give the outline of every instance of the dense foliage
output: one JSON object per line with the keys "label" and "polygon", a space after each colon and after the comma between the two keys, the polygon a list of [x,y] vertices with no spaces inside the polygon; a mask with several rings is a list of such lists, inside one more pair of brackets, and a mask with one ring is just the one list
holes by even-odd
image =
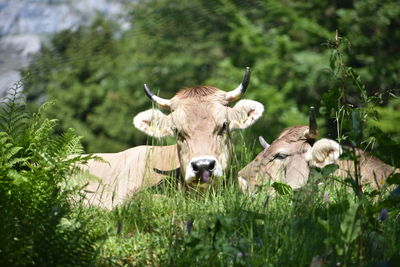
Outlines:
{"label": "dense foliage", "polygon": [[[248,135],[252,141],[259,135],[264,135],[270,142],[285,127],[306,122],[306,113],[311,105],[319,107],[322,95],[335,84],[329,65],[330,51],[327,40],[334,40],[336,29],[351,42],[344,46],[347,63],[359,74],[367,85],[367,95],[381,95],[383,105],[387,105],[389,92],[398,93],[399,70],[400,8],[396,1],[349,1],[343,2],[321,1],[287,1],[265,0],[239,1],[224,0],[216,1],[179,1],[156,0],[138,2],[129,6],[132,16],[131,29],[123,31],[111,22],[99,19],[91,27],[57,33],[25,71],[28,75],[26,85],[29,102],[40,103],[47,99],[56,100],[56,104],[45,113],[59,119],[63,130],[73,127],[84,138],[83,142],[87,151],[119,151],[127,147],[145,143],[145,137],[131,126],[132,116],[152,105],[143,93],[143,83],[148,83],[164,97],[171,97],[180,88],[202,84],[210,84],[225,90],[235,88],[241,79],[246,65],[252,67],[252,76],[249,89],[245,97],[257,100],[265,104],[266,109],[263,120],[256,124]],[[388,107],[379,111],[382,115],[379,127],[392,135],[396,130],[391,124],[393,111],[399,110],[398,101],[391,101]],[[352,91],[346,101],[355,106],[361,104]],[[336,135],[335,124],[328,120],[329,134]]]}
{"label": "dense foliage", "polygon": [[69,158],[69,154],[81,152],[80,140],[71,129],[60,136],[54,136],[55,120],[43,118],[41,112],[32,116],[26,112],[24,103],[17,93],[18,88],[14,88],[0,106],[0,255],[0,265],[5,266],[26,266],[30,265],[45,266],[87,265],[93,263],[95,259],[95,249],[93,245],[97,238],[95,234],[90,232],[91,223],[81,215],[79,209],[72,209],[71,193],[76,193],[77,189],[67,185],[74,168],[74,163],[86,160],[90,157],[83,157]]}

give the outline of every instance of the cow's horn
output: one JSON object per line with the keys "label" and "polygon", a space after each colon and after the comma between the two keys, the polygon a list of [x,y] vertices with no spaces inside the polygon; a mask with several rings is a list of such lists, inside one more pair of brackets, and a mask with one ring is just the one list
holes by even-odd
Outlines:
{"label": "cow's horn", "polygon": [[162,98],[157,96],[151,92],[151,90],[147,84],[144,84],[144,90],[146,94],[150,99],[152,101],[157,104],[161,107],[170,110],[171,108],[171,100]]}
{"label": "cow's horn", "polygon": [[261,145],[264,149],[266,149],[270,146],[262,136],[259,136],[259,141]]}
{"label": "cow's horn", "polygon": [[316,118],[315,109],[312,105],[310,108],[309,115],[309,129],[306,135],[307,139],[311,139],[315,140],[317,137],[317,125]]}
{"label": "cow's horn", "polygon": [[250,68],[248,67],[246,67],[246,69],[244,77],[240,85],[235,89],[231,91],[226,93],[226,99],[230,102],[234,101],[240,98],[244,93],[245,92],[250,80]]}

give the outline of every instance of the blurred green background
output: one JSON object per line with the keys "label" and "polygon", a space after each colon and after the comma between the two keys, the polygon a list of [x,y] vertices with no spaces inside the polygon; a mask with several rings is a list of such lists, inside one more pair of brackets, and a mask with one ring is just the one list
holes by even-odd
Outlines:
{"label": "blurred green background", "polygon": [[[143,83],[147,83],[164,98],[172,97],[179,89],[202,84],[209,84],[226,91],[234,89],[241,81],[246,66],[250,66],[252,71],[250,85],[244,97],[258,101],[266,105],[263,118],[243,134],[250,143],[262,134],[270,143],[284,127],[307,123],[307,115],[310,105],[320,107],[321,97],[337,82],[330,65],[331,49],[327,46],[328,40],[334,40],[336,30],[347,40],[343,53],[347,65],[352,67],[361,77],[366,87],[368,95],[379,97],[378,120],[370,120],[369,125],[377,127],[387,134],[398,136],[400,124],[400,100],[389,95],[399,95],[400,61],[400,4],[395,0],[335,1],[324,0],[296,1],[254,0],[244,1],[222,0],[197,1],[187,0],[142,0],[126,6],[130,11],[131,28],[123,31],[116,23],[99,17],[91,26],[57,33],[23,72],[28,103],[34,109],[47,100],[54,101],[54,105],[46,110],[48,117],[60,119],[59,133],[73,127],[79,135],[84,136],[83,141],[86,152],[115,152],[148,142],[146,136],[133,127],[132,118],[139,112],[152,107],[151,101],[143,93]],[[335,138],[333,119],[318,114],[320,124],[323,128],[322,134]],[[358,98],[349,90],[347,101],[356,107],[359,103]],[[254,153],[258,152],[262,147],[256,146]]]}

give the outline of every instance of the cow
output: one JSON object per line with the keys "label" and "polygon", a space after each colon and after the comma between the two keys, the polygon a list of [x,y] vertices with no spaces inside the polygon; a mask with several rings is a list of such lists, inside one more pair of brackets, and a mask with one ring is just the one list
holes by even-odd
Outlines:
{"label": "cow", "polygon": [[[253,192],[259,186],[267,182],[283,182],[289,185],[294,189],[299,188],[306,184],[312,167],[322,168],[329,164],[338,164],[339,167],[335,174],[339,176],[348,177],[355,177],[355,169],[354,162],[349,160],[339,159],[343,149],[341,145],[332,139],[323,138],[317,141],[317,125],[315,117],[315,110],[311,106],[310,113],[309,126],[296,126],[285,129],[271,145],[267,144],[261,137],[260,140],[264,150],[257,155],[255,159],[239,171],[238,175],[239,184],[242,190]],[[369,184],[374,188],[378,188],[385,183],[386,178],[395,172],[399,171],[366,152],[356,148],[356,152],[360,165],[360,175],[362,184]]]}
{"label": "cow", "polygon": [[179,164],[176,145],[164,146],[143,146],[145,145],[131,148],[121,152],[115,153],[104,153],[90,154],[94,157],[88,160],[87,164],[82,164],[77,167],[82,171],[78,172],[77,179],[85,182],[89,181],[83,190],[84,197],[84,203],[108,209],[112,209],[126,200],[135,193],[146,188],[152,187],[168,177],[167,171],[174,171],[179,168]]}
{"label": "cow", "polygon": [[155,95],[147,84],[144,84],[144,91],[149,98],[160,107],[170,111],[167,116],[158,109],[150,109],[142,112],[134,117],[133,123],[136,128],[150,136],[160,138],[168,136],[175,136],[176,138],[181,173],[185,184],[190,188],[204,189],[215,183],[228,173],[233,153],[233,147],[230,134],[233,130],[247,128],[260,118],[264,110],[262,103],[251,100],[240,100],[231,108],[229,104],[237,100],[244,94],[250,79],[250,70],[247,66],[242,82],[236,89],[226,92],[214,87],[205,85],[181,89],[172,99],[165,99]]}

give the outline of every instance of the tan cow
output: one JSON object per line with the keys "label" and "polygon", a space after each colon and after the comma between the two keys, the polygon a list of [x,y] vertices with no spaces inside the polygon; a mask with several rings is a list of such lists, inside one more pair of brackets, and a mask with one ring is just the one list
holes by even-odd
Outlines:
{"label": "tan cow", "polygon": [[243,129],[248,127],[261,117],[264,109],[262,104],[251,100],[241,100],[230,108],[229,103],[239,99],[244,93],[250,78],[250,69],[246,68],[245,76],[242,82],[235,90],[228,92],[209,86],[201,86],[183,89],[176,94],[172,99],[163,99],[153,94],[148,86],[144,86],[146,95],[161,107],[171,111],[167,116],[157,109],[151,109],[140,113],[134,118],[133,122],[136,128],[151,136],[159,138],[169,136],[175,136],[177,141],[178,153],[182,174],[187,185],[201,188],[205,188],[223,176],[228,169],[233,152],[233,147],[231,141],[231,132],[236,129]]}
{"label": "tan cow", "polygon": [[169,146],[139,146],[117,153],[104,153],[92,154],[103,159],[101,161],[92,159],[86,164],[79,167],[84,171],[83,176],[87,176],[87,172],[91,176],[89,184],[84,188],[85,198],[85,203],[105,208],[110,209],[120,204],[137,192],[144,189],[158,184],[161,180],[166,179],[168,175],[165,174],[161,171],[171,171],[179,168],[179,163],[176,145]]}
{"label": "tan cow", "polygon": [[[273,143],[269,145],[264,141],[261,142],[265,149],[257,155],[255,159],[239,171],[239,184],[242,189],[252,192],[256,187],[269,181],[273,182],[277,181],[286,183],[295,189],[305,185],[308,179],[311,167],[317,167],[321,168],[329,164],[335,163],[339,165],[339,168],[335,174],[345,177],[355,177],[354,162],[347,160],[340,160],[339,157],[342,152],[342,148],[336,141],[324,138],[319,140],[316,139],[317,131],[314,108],[310,109],[310,126],[296,126],[285,129]],[[358,149],[356,152],[359,157],[361,180],[363,184],[370,184],[375,188],[383,185],[387,177],[393,173],[398,171],[368,153]]]}

